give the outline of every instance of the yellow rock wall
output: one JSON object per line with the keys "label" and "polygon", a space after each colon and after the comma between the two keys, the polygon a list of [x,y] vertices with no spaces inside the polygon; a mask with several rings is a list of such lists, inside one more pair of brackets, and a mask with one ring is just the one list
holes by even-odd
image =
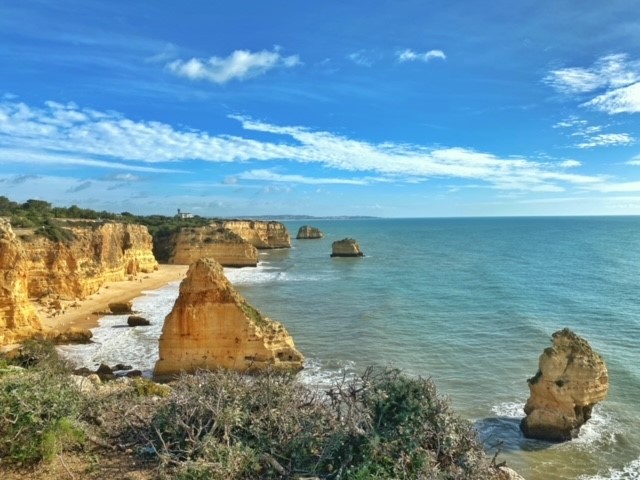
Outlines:
{"label": "yellow rock wall", "polygon": [[210,226],[194,228],[184,228],[177,234],[172,237],[173,253],[168,263],[184,265],[190,265],[201,258],[213,258],[224,267],[239,267],[256,266],[258,262],[258,253],[255,247],[235,233],[222,227]]}
{"label": "yellow rock wall", "polygon": [[50,295],[60,296],[65,299],[83,298],[96,292],[105,282],[125,280],[130,276],[153,271],[158,266],[152,251],[152,238],[145,226],[125,224],[108,223],[90,227],[77,227],[71,228],[75,238],[68,242],[57,242],[41,237],[34,237],[24,243],[28,259],[29,279],[28,286],[30,297],[37,298]]}
{"label": "yellow rock wall", "polygon": [[29,337],[43,329],[34,307],[29,300],[28,289],[28,266],[27,257],[22,245],[16,237],[8,221],[0,217],[0,345],[12,343]]}
{"label": "yellow rock wall", "polygon": [[212,259],[200,259],[190,267],[186,277],[181,283],[179,296],[170,314],[166,317],[159,343],[159,357],[154,372],[155,377],[164,378],[184,372],[192,372],[198,369],[208,369],[223,368],[238,371],[260,370],[270,367],[292,371],[300,370],[303,365],[303,356],[296,350],[293,340],[281,324],[265,317],[247,303],[245,299],[236,291],[225,277],[221,266]]}
{"label": "yellow rock wall", "polygon": [[291,248],[291,240],[290,235],[283,223],[271,221],[235,220],[223,221],[214,222],[213,226],[222,227],[232,231],[254,246],[259,249],[286,248]]}

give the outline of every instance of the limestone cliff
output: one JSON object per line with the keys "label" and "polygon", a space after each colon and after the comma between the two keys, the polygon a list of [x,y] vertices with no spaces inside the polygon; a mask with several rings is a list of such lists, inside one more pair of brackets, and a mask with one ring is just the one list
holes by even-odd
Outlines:
{"label": "limestone cliff", "polygon": [[190,265],[200,258],[213,258],[224,267],[239,267],[256,266],[258,262],[258,253],[256,248],[237,234],[223,227],[209,226],[194,228],[184,228],[170,239],[173,253],[169,259],[170,264]]}
{"label": "limestone cliff", "polygon": [[159,343],[159,359],[155,366],[154,377],[164,378],[183,372],[192,372],[198,369],[224,368],[239,371],[261,370],[270,367],[291,371],[301,370],[304,358],[295,348],[293,340],[282,325],[265,317],[246,302],[225,277],[221,266],[212,259],[201,259],[190,266],[187,276],[181,283],[179,296],[172,310],[165,320]]}
{"label": "limestone cliff", "polygon": [[235,220],[216,221],[212,225],[217,228],[221,227],[229,230],[235,233],[258,249],[291,248],[291,238],[284,224],[279,222],[271,221]]}
{"label": "limestone cliff", "polygon": [[305,225],[300,227],[297,234],[296,239],[321,239],[324,235],[318,228]]}
{"label": "limestone cliff", "polygon": [[608,387],[608,374],[606,366],[601,356],[593,351],[589,343],[568,329],[552,334],[553,346],[545,349],[539,360],[539,369],[536,375],[528,380],[530,396],[525,406],[526,417],[521,421],[521,429],[526,437],[551,441],[565,441],[576,437],[581,427],[591,416],[593,406],[606,398]]}
{"label": "limestone cliff", "polygon": [[14,233],[7,219],[0,218],[0,345],[7,344],[27,338],[43,329],[34,307],[29,300],[28,289],[28,266],[27,257],[22,245]]}
{"label": "limestone cliff", "polygon": [[60,296],[65,299],[83,298],[96,292],[105,282],[124,280],[131,276],[152,271],[158,266],[152,251],[152,239],[146,227],[138,225],[111,223],[106,223],[93,226],[68,228],[73,237],[67,242],[56,242],[40,236],[32,236],[22,241],[27,254],[29,275],[28,288],[30,297],[39,298],[50,295]]}

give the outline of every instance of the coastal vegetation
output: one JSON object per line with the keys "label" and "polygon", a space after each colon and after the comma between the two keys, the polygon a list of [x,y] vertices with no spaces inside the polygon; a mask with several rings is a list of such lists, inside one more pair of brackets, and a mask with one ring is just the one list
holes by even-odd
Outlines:
{"label": "coastal vegetation", "polygon": [[159,262],[166,262],[170,255],[168,238],[182,228],[203,226],[211,224],[211,219],[195,215],[184,218],[178,215],[174,216],[156,215],[137,215],[127,212],[116,213],[104,211],[98,211],[73,205],[69,207],[54,207],[51,203],[42,200],[30,199],[23,203],[14,202],[4,196],[0,196],[0,217],[8,217],[13,227],[18,228],[32,229],[34,235],[40,235],[58,243],[73,240],[73,234],[69,228],[75,226],[96,226],[103,222],[112,221],[123,223],[137,224],[146,226],[153,239],[154,255]]}
{"label": "coastal vegetation", "polygon": [[436,479],[495,479],[499,472],[484,452],[470,423],[451,411],[448,401],[438,396],[434,383],[427,379],[410,377],[395,369],[369,369],[357,378],[344,380],[323,391],[302,383],[293,375],[270,371],[251,376],[221,371],[205,371],[182,376],[167,387],[144,379],[121,379],[82,389],[88,379],[74,376],[50,345],[29,341],[15,358],[0,361],[0,402],[3,420],[0,424],[0,472],[4,478],[54,478],[61,467],[60,478],[104,478],[105,474],[118,476],[135,468],[139,478],[224,479],[312,478],[343,479],[431,478]]}

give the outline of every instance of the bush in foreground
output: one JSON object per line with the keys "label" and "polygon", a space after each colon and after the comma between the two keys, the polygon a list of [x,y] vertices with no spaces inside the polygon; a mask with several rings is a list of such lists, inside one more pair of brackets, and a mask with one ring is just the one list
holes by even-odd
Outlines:
{"label": "bush in foreground", "polygon": [[27,465],[34,464],[42,460],[48,460],[68,449],[83,443],[85,434],[78,421],[82,410],[82,398],[70,379],[64,362],[59,360],[52,345],[29,341],[23,348],[21,354],[12,362],[28,370],[14,370],[0,376],[0,462],[15,465]]}
{"label": "bush in foreground", "polygon": [[408,377],[393,368],[377,371],[368,370],[361,378],[335,386],[323,397],[291,376],[273,373],[252,377],[229,373],[201,373],[182,377],[174,387],[174,392],[165,404],[158,409],[152,420],[149,435],[162,461],[162,469],[167,476],[186,479],[215,478],[292,478],[305,477],[367,479],[412,478],[488,479],[496,476],[469,423],[449,411],[448,403],[437,396],[434,384],[429,380]]}

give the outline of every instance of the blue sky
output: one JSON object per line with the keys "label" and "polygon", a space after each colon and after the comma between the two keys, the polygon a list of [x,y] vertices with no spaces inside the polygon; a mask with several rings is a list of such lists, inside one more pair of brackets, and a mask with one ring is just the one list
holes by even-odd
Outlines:
{"label": "blue sky", "polygon": [[76,204],[101,210],[173,214],[177,208],[207,216],[290,214],[331,215],[370,215],[392,217],[527,215],[640,214],[640,13],[634,0],[391,1],[167,1],[7,0],[0,3],[0,194],[20,202],[35,197],[60,205]]}

